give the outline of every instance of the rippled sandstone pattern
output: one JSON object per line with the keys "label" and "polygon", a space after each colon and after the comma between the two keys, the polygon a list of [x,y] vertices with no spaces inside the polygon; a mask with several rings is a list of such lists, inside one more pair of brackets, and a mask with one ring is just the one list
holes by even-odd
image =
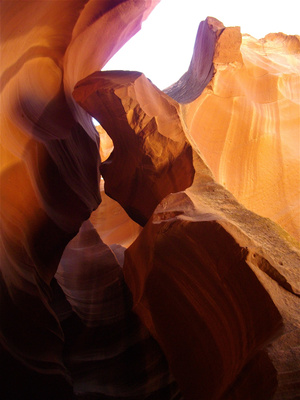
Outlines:
{"label": "rippled sandstone pattern", "polygon": [[[158,1],[142,0],[74,1],[65,2],[5,1],[1,3],[1,188],[0,395],[6,400],[29,399],[182,399],[291,400],[299,397],[299,271],[300,257],[298,244],[279,224],[297,239],[297,203],[298,177],[297,130],[299,126],[299,38],[281,34],[269,35],[262,41],[240,35],[239,28],[227,28],[211,17],[200,24],[190,69],[179,81],[162,93],[140,72],[98,72],[108,60],[136,31]],[[96,117],[103,125],[96,132],[89,115]],[[276,188],[282,190],[282,196],[277,196]]]}
{"label": "rippled sandstone pattern", "polygon": [[263,39],[257,40],[248,35],[241,35],[239,27],[225,28],[219,21],[209,18],[200,24],[193,57],[188,72],[165,92],[182,104],[182,114],[187,127],[218,182],[227,187],[241,203],[251,210],[276,222],[300,241],[300,99],[299,95],[300,81],[300,36],[289,36],[282,34],[269,34]]}

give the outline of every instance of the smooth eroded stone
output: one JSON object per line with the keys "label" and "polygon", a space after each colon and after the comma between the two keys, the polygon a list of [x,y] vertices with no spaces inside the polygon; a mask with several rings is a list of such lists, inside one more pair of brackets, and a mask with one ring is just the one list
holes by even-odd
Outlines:
{"label": "smooth eroded stone", "polygon": [[[138,29],[159,0],[72,0],[67,1],[1,1],[1,97],[0,194],[1,198],[0,283],[0,397],[9,400],[129,399],[134,400],[212,400],[295,400],[299,394],[299,253],[299,246],[289,235],[299,239],[299,37],[272,33],[259,41],[210,17],[200,24],[189,72],[163,93],[140,72],[117,71],[97,72]],[[100,170],[104,176],[106,193],[100,206],[103,183],[100,178]],[[95,130],[91,115],[103,125]]]}
{"label": "smooth eroded stone", "polygon": [[[1,375],[6,385],[0,385],[0,397],[17,399],[54,398],[66,400],[72,391],[62,356],[64,337],[58,318],[52,307],[53,294],[51,283],[66,245],[77,233],[81,225],[98,206],[101,200],[99,187],[100,175],[99,138],[90,116],[72,100],[71,96],[75,83],[86,75],[102,67],[113,54],[135,33],[140,29],[142,22],[157,3],[153,1],[118,0],[101,2],[93,0],[72,0],[68,1],[1,1],[1,86],[1,113],[0,118],[1,136],[0,155],[1,241],[0,341],[7,367]],[[19,386],[11,378],[14,368],[17,376],[23,375],[33,382],[26,383],[26,378],[22,379]],[[99,47],[99,36],[104,32],[114,31],[115,35],[104,37],[102,50]],[[42,382],[49,387],[57,384],[57,388],[46,392]]]}
{"label": "smooth eroded stone", "polygon": [[[170,374],[167,361],[160,347],[141,323],[137,315],[133,313],[131,293],[125,283],[122,270],[113,252],[100,238],[95,228],[90,221],[84,222],[78,234],[67,246],[62,257],[55,277],[57,282],[55,310],[59,316],[65,337],[64,360],[72,378],[75,394],[84,396],[91,392],[95,396],[116,399],[129,398],[133,400],[138,400],[142,398],[181,399],[181,395],[173,376]],[[66,312],[68,305],[72,307],[73,313]],[[63,291],[65,298],[59,292],[59,286]]]}
{"label": "smooth eroded stone", "polygon": [[191,185],[194,174],[194,169],[192,163],[192,150],[186,139],[181,123],[178,104],[158,89],[142,74],[138,72],[120,71],[96,72],[78,83],[75,88],[73,95],[76,101],[95,118],[99,121],[114,143],[114,149],[109,157],[101,166],[101,172],[105,181],[105,190],[108,195],[119,202],[133,220],[144,226],[158,204],[168,193],[180,191]]}
{"label": "smooth eroded stone", "polygon": [[[276,388],[276,374],[282,371],[275,372],[270,361],[266,361],[265,368],[261,366],[261,361],[256,354],[282,332],[282,319],[279,313],[283,314],[285,324],[299,333],[299,325],[288,311],[289,306],[281,300],[286,291],[291,298],[290,307],[299,302],[300,287],[297,278],[297,267],[300,261],[300,253],[292,239],[287,237],[285,232],[275,224],[247,210],[224,188],[203,175],[203,162],[195,155],[194,165],[197,171],[193,185],[181,193],[170,194],[162,201],[138,238],[125,253],[124,273],[126,281],[133,294],[134,309],[164,350],[173,373],[185,397],[189,399],[223,398],[226,394],[231,398],[236,398],[234,393],[246,393],[249,386],[260,385],[258,391],[271,400]],[[255,393],[251,392],[244,398],[255,399]],[[261,368],[262,376],[258,380],[257,368]],[[250,363],[257,363],[261,367],[250,367]],[[279,351],[278,344],[274,343],[275,348]]]}
{"label": "smooth eroded stone", "polygon": [[164,91],[182,104],[182,115],[187,128],[213,173],[216,180],[223,185],[247,208],[278,223],[291,235],[300,241],[300,134],[300,99],[299,95],[300,85],[299,35],[289,36],[281,33],[268,35],[262,39],[258,40],[248,35],[242,35],[238,27],[225,28],[218,20],[207,18],[200,25],[189,70],[180,80]]}

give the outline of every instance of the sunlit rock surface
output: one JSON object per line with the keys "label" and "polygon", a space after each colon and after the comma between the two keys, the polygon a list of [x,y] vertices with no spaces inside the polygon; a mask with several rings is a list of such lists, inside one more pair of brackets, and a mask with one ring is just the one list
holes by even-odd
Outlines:
{"label": "sunlit rock surface", "polygon": [[241,203],[253,211],[275,221],[296,238],[300,239],[300,79],[300,37],[281,34],[270,34],[259,41],[248,35],[241,36],[239,27],[224,29],[224,25],[211,17],[200,24],[193,58],[188,72],[175,84],[165,91],[171,96],[182,103],[182,113],[187,127],[218,182],[227,187]]}
{"label": "sunlit rock surface", "polygon": [[[1,1],[1,186],[0,397],[6,400],[67,399],[197,400],[202,399],[296,400],[299,396],[299,293],[299,142],[299,37],[274,33],[259,41],[247,35],[242,37],[238,28],[225,28],[221,22],[210,18],[200,24],[193,57],[188,73],[162,93],[140,72],[117,71],[99,72],[112,55],[136,32],[158,1],[144,0],[73,0],[57,2]],[[103,125],[94,129],[91,115]]]}

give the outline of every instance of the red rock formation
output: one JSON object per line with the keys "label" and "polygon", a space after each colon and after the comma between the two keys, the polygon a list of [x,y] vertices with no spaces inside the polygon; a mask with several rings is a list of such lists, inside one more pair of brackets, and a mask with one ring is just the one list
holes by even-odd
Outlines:
{"label": "red rock formation", "polygon": [[[97,1],[75,0],[64,2],[39,2],[7,1],[1,3],[1,187],[1,307],[1,354],[6,358],[8,366],[5,371],[5,386],[8,391],[4,396],[26,398],[26,389],[30,398],[67,398],[70,394],[67,384],[63,383],[66,372],[62,359],[63,335],[58,319],[51,307],[51,291],[50,284],[65,246],[78,231],[82,223],[100,203],[99,182],[99,163],[98,136],[91,119],[71,98],[74,84],[86,74],[100,68],[140,27],[142,21],[158,1]],[[92,46],[99,45],[94,39],[95,32],[99,33],[105,31],[109,38],[103,41],[102,52],[93,52]],[[10,378],[15,372],[24,377],[18,389]],[[42,385],[46,382],[52,386],[54,393],[45,394]]]}
{"label": "red rock formation", "polygon": [[169,193],[182,190],[191,185],[194,173],[191,148],[186,140],[178,113],[178,105],[155,87],[151,83],[145,76],[137,72],[113,71],[109,72],[96,72],[77,84],[73,95],[76,101],[95,118],[99,121],[114,142],[114,149],[110,156],[101,166],[101,172],[105,181],[105,190],[108,195],[119,202],[133,220],[143,225],[145,224],[160,201]]}
{"label": "red rock formation", "polygon": [[[260,372],[261,382],[258,378],[256,363],[261,367],[262,360],[258,354],[259,349],[273,339],[279,328],[281,319],[274,303],[285,317],[285,322],[294,333],[299,331],[299,322],[289,315],[288,305],[281,303],[287,289],[292,300],[291,306],[298,304],[299,286],[296,279],[300,256],[293,243],[283,239],[285,233],[269,221],[245,209],[221,186],[212,181],[208,182],[202,171],[196,178],[191,188],[181,193],[170,195],[163,200],[138,238],[126,253],[124,269],[126,280],[133,294],[134,309],[160,344],[168,359],[172,370],[185,398],[191,399],[206,398],[272,398],[275,377],[270,364],[263,358],[265,364]],[[261,397],[247,392],[249,387],[256,387]],[[239,386],[242,379],[248,380],[246,387]],[[203,163],[199,160],[195,165],[203,170]],[[270,284],[273,279],[278,283]],[[261,274],[262,269],[266,274]]]}
{"label": "red rock formation", "polygon": [[[257,40],[247,35],[242,36],[238,28],[225,28],[219,21],[209,18],[200,24],[194,55],[188,72],[175,84],[166,91],[169,95],[182,103],[182,112],[187,127],[218,182],[230,190],[242,204],[253,211],[277,222],[295,238],[300,240],[300,191],[300,157],[299,128],[300,124],[299,77],[300,63],[299,59],[300,45],[299,36],[289,36],[282,34],[267,35],[264,39]],[[207,79],[207,71],[211,71]]]}
{"label": "red rock formation", "polygon": [[[299,246],[278,224],[247,210],[244,205],[278,222],[296,237],[297,157],[296,151],[297,97],[298,36],[270,35],[260,42],[246,35],[242,40],[238,28],[224,28],[220,22],[210,18],[201,24],[196,42],[196,51],[187,74],[163,94],[139,72],[98,72],[112,55],[136,32],[157,0],[72,0],[65,2],[1,2],[1,177],[0,343],[1,367],[0,395],[6,400],[32,399],[174,399],[294,400],[298,397],[299,371],[296,355],[299,333]],[[99,136],[92,123],[91,114],[98,119],[112,139],[99,145]],[[100,178],[100,168],[105,178],[105,195]],[[276,185],[284,195],[279,199],[274,190]],[[107,159],[100,165],[99,152]],[[218,183],[225,184],[237,198]]]}
{"label": "red rock formation", "polygon": [[[68,313],[61,316],[61,322],[66,338],[65,355],[64,359],[74,383],[74,391],[78,394],[96,393],[112,398],[127,398],[134,399],[147,398],[152,395],[158,398],[170,398],[180,394],[177,385],[169,371],[165,356],[153,338],[132,311],[132,301],[130,292],[125,283],[122,270],[114,254],[108,246],[103,243],[90,221],[85,221],[82,226],[77,236],[70,242],[66,248],[55,276],[66,297],[65,303],[70,304],[74,313]],[[58,312],[62,309],[62,304],[58,303],[56,307]]]}
{"label": "red rock formation", "polygon": [[241,37],[239,28],[225,28],[221,22],[209,16],[206,21],[202,21],[199,26],[196,39],[193,56],[188,70],[177,82],[165,90],[166,93],[180,103],[186,104],[192,102],[201,94],[213,77],[215,70],[214,63],[220,62],[227,63],[235,61],[241,61],[240,47],[241,41]]}
{"label": "red rock formation", "polygon": [[[100,186],[102,201],[100,207],[92,213],[90,219],[94,227],[105,244],[106,244],[112,249],[116,256],[120,255],[121,257],[120,264],[123,265],[123,258],[124,250],[132,244],[142,230],[141,226],[133,221],[118,203],[105,194],[103,180],[100,181]],[[108,214],[110,218],[106,218]]]}

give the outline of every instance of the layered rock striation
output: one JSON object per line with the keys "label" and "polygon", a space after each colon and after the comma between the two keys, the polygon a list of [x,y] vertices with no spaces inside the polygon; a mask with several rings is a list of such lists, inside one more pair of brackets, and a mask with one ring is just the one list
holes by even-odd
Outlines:
{"label": "layered rock striation", "polygon": [[298,240],[300,239],[299,191],[300,185],[300,142],[300,110],[299,91],[300,45],[299,36],[289,36],[282,34],[270,34],[263,39],[257,40],[248,35],[241,35],[239,27],[227,28],[211,17],[200,24],[193,57],[188,72],[176,83],[165,91],[182,104],[182,113],[186,126],[218,182],[227,188],[247,208],[276,222]]}
{"label": "layered rock striation", "polygon": [[[200,24],[190,68],[181,79],[162,93],[139,71],[100,71],[107,61],[139,28],[158,0],[72,1],[67,2],[5,1],[1,3],[1,242],[0,339],[1,371],[0,394],[6,400],[31,399],[156,399],[291,400],[299,397],[299,266],[300,262],[299,235],[299,37],[273,33],[259,41],[210,17]],[[92,123],[92,116],[102,124],[96,131]]]}

